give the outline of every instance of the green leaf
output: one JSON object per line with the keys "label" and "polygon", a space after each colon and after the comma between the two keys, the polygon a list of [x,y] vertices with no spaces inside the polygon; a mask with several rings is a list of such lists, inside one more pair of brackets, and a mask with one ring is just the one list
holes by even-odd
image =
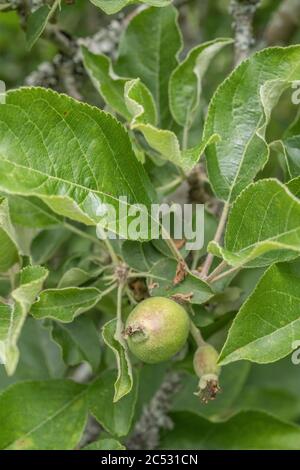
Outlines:
{"label": "green leaf", "polygon": [[114,396],[114,387],[115,375],[114,371],[107,370],[89,387],[88,398],[90,411],[97,420],[103,426],[105,430],[114,436],[119,437],[127,435],[131,427],[134,414],[137,397],[137,388],[136,381],[131,393],[120,399],[117,403],[113,402]]}
{"label": "green leaf", "polygon": [[19,338],[18,345],[20,352],[20,358],[15,372],[12,376],[8,377],[5,371],[4,367],[0,367],[0,389],[3,389],[16,382],[26,380],[40,380],[58,378],[63,376],[66,372],[66,367],[62,360],[59,348],[50,337],[49,331],[39,322],[28,316],[24,324]]}
{"label": "green leaf", "polygon": [[5,306],[0,309],[0,322],[2,325],[0,335],[0,349],[2,357],[8,375],[12,375],[16,368],[19,357],[19,351],[17,346],[17,342],[27,315],[36,297],[42,288],[42,286],[48,274],[47,270],[38,266],[34,267],[28,266],[21,271],[20,276],[20,282],[19,287],[12,291],[11,296],[13,302],[9,306]]}
{"label": "green leaf", "polygon": [[225,236],[225,248],[221,248],[217,243],[211,242],[208,247],[209,251],[221,257],[229,264],[233,266],[244,266],[253,267],[266,266],[277,261],[287,261],[299,256],[300,248],[300,202],[283,184],[276,180],[270,179],[268,180],[261,180],[245,189],[236,200],[230,213]]}
{"label": "green leaf", "polygon": [[125,83],[124,92],[125,102],[128,110],[131,116],[132,116],[131,127],[139,129],[138,124],[141,123],[156,125],[157,119],[157,113],[155,104],[152,96],[150,92],[147,87],[143,84],[139,78],[130,80]]}
{"label": "green leaf", "polygon": [[298,177],[300,174],[300,138],[299,134],[294,136],[290,137],[281,141],[276,141],[272,143],[272,147],[278,152],[284,156],[286,163],[288,171],[289,177],[292,178]]}
{"label": "green leaf", "polygon": [[286,184],[286,185],[291,192],[298,198],[300,197],[300,176],[298,177],[293,179]]}
{"label": "green leaf", "polygon": [[169,95],[170,107],[174,120],[180,125],[189,128],[194,120],[196,110],[199,105],[202,88],[202,83],[203,77],[215,55],[225,46],[232,43],[232,39],[219,38],[202,44],[192,49],[184,60],[176,68],[173,72],[170,78],[169,89]]}
{"label": "green leaf", "polygon": [[182,47],[182,41],[177,22],[178,13],[174,7],[170,6],[165,8],[149,8],[134,16],[123,35],[120,43],[118,57],[115,67],[116,72],[122,77],[139,78],[145,84],[152,94],[156,103],[161,127],[167,129],[172,123],[172,118],[169,110],[168,95],[168,85],[171,73],[178,64],[177,56]]}
{"label": "green leaf", "polygon": [[127,6],[132,4],[139,3],[151,5],[158,7],[163,7],[169,4],[173,0],[91,0],[92,3],[103,10],[107,14],[115,14],[123,8]]}
{"label": "green leaf", "polygon": [[144,272],[148,272],[151,268],[152,265],[161,259],[161,255],[155,248],[151,242],[146,242],[144,243],[127,240],[122,244],[122,256],[126,264],[137,271]]}
{"label": "green leaf", "polygon": [[[198,161],[207,143],[208,142],[200,142],[200,144],[192,148],[185,150],[181,150],[179,141],[177,136],[173,131],[160,129],[151,124],[156,122],[156,109],[151,95],[149,91],[138,78],[127,82],[124,90],[125,96],[125,100],[128,109],[132,115],[131,128],[141,131],[149,145],[165,159],[170,161],[179,166],[187,170],[191,169]],[[215,136],[212,136],[211,140],[215,140]]]}
{"label": "green leaf", "polygon": [[[139,70],[132,69],[136,62],[126,70],[126,66],[134,59],[127,57],[128,61],[120,71],[123,76],[137,76],[143,78],[144,84],[139,77],[132,80],[118,76],[112,67],[110,59],[102,55],[96,56],[83,47],[83,53],[85,66],[93,82],[107,104],[127,120],[131,122],[131,128],[142,132],[149,145],[165,159],[169,160],[187,170],[191,169],[198,161],[205,147],[217,138],[214,134],[210,139],[186,150],[181,150],[177,135],[170,130],[156,128],[157,118],[157,110],[152,96],[156,97],[156,102],[159,106],[159,100],[163,100],[162,96],[157,98],[161,86],[159,77],[156,88],[153,85],[153,72],[160,74],[163,69],[153,71],[153,66],[151,61]],[[129,37],[128,44],[123,37],[127,48],[134,37],[141,35],[140,26],[135,26],[131,32],[130,25],[127,32]],[[174,10],[170,7],[168,15],[174,17]],[[163,52],[153,50],[154,56]],[[168,111],[167,104],[163,103],[163,109]],[[168,93],[168,89],[163,89],[160,93]],[[119,67],[120,58],[114,69]],[[125,47],[121,41],[120,48]],[[167,64],[165,59],[162,68]],[[153,15],[157,14],[153,8]],[[177,64],[176,58],[173,67]],[[125,52],[130,55],[130,50]],[[211,45],[212,49],[217,47]],[[148,53],[144,52],[146,58]],[[144,12],[136,16],[141,16]],[[165,21],[165,17],[160,20]],[[161,81],[165,80],[162,76]],[[150,21],[147,17],[146,21]]]}
{"label": "green leaf", "polygon": [[[264,365],[258,365],[252,364],[250,373],[244,387],[234,405],[234,410],[253,409],[268,412],[281,419],[297,421],[300,413],[300,398],[298,392],[300,381],[300,375],[295,372],[295,364],[293,364],[290,357],[284,359],[275,363]],[[229,367],[245,364],[250,364],[243,361],[224,368],[225,371]],[[277,378],[280,377],[280,382]]]}
{"label": "green leaf", "polygon": [[224,365],[241,359],[259,363],[267,363],[276,361],[288,355],[293,349],[293,341],[299,337],[300,329],[299,311],[300,307],[299,283],[300,279],[299,270],[299,263],[295,262],[290,264],[286,263],[271,266],[262,277],[253,292],[240,309],[229,331],[227,340],[221,352],[219,362]]}
{"label": "green leaf", "polygon": [[121,443],[116,440],[112,439],[100,439],[100,440],[93,442],[89,444],[81,450],[126,450],[126,449]]}
{"label": "green leaf", "polygon": [[[176,165],[180,166],[187,169],[190,167],[189,162],[185,162],[180,148],[180,144],[176,135],[174,132],[167,130],[163,130],[148,124],[141,123],[132,126],[133,128],[138,130],[143,133],[144,136],[149,145],[165,159],[170,161]],[[197,149],[196,152],[195,163],[200,157],[200,153]]]}
{"label": "green leaf", "polygon": [[41,292],[37,301],[32,305],[30,313],[37,319],[50,318],[57,320],[64,323],[68,323],[73,321],[75,317],[89,310],[94,307],[101,297],[101,293],[98,289],[91,287],[67,287],[69,288],[55,289],[49,289]]}
{"label": "green leaf", "polygon": [[167,297],[178,296],[184,298],[186,296],[191,296],[189,301],[193,304],[202,304],[208,301],[213,295],[213,293],[208,284],[203,281],[198,277],[189,272],[183,281],[176,285],[173,283],[176,274],[177,262],[171,259],[162,259],[155,264],[150,271],[149,276],[151,276],[151,296],[160,296]]}
{"label": "green leaf", "polygon": [[94,269],[90,269],[89,271],[81,269],[81,268],[74,267],[65,272],[59,281],[58,288],[75,287],[79,286],[84,283],[93,278],[98,277],[102,273],[103,269],[102,267]]}
{"label": "green leaf", "polygon": [[16,234],[11,222],[10,217],[8,203],[6,199],[0,199],[0,272],[7,272],[12,266],[20,261],[17,243],[16,240]]}
{"label": "green leaf", "polygon": [[99,334],[91,318],[84,316],[80,316],[71,323],[67,324],[52,322],[50,327],[53,340],[60,346],[62,352],[62,356],[65,363],[70,366],[74,366],[86,362],[91,365],[93,371],[96,372],[99,366],[101,349],[100,349]]}
{"label": "green leaf", "polygon": [[114,384],[114,393],[113,402],[115,403],[131,392],[133,385],[133,379],[131,363],[129,358],[126,341],[125,340],[121,342],[116,338],[116,330],[117,322],[115,318],[104,325],[102,330],[102,334],[104,341],[112,350],[116,358],[118,371],[117,374],[117,378]]}
{"label": "green leaf", "polygon": [[87,409],[85,396],[86,392],[86,386],[65,380],[37,381],[19,383],[11,386],[0,395],[0,418],[1,422],[0,449],[21,450],[72,450],[79,442],[86,422],[87,414]]}
{"label": "green leaf", "polygon": [[57,228],[48,230],[44,230],[39,233],[33,240],[31,244],[30,251],[31,259],[33,264],[44,264],[54,256],[65,242],[69,239],[71,235],[70,231],[69,231],[62,226],[58,226]]}
{"label": "green leaf", "polygon": [[129,121],[133,118],[133,123],[138,122],[148,122],[155,125],[157,121],[157,114],[156,107],[151,94],[147,87],[138,79],[131,80],[127,78],[121,78],[114,72],[110,57],[103,55],[97,55],[91,52],[86,48],[82,46],[84,65],[95,87],[99,92],[107,104],[122,117]]}
{"label": "green leaf", "polygon": [[169,161],[163,161],[152,154],[151,157],[145,160],[145,167],[148,174],[152,182],[160,196],[165,196],[171,193],[179,187],[182,182],[182,174],[180,174],[180,170],[172,163]]}
{"label": "green leaf", "polygon": [[244,389],[239,398],[235,404],[235,408],[243,410],[248,409],[255,410],[259,410],[270,413],[272,415],[284,420],[290,420],[297,421],[300,411],[300,404],[298,396],[281,388],[282,380],[280,384],[272,388],[267,387],[263,388],[257,387],[253,385],[246,384]]}
{"label": "green leaf", "polygon": [[284,89],[288,87],[291,82],[299,77],[300,67],[300,46],[293,46],[285,48],[276,48],[266,49],[255,54],[236,68],[230,76],[218,88],[211,102],[206,121],[204,133],[204,141],[217,133],[220,142],[208,146],[206,153],[209,178],[214,191],[218,198],[231,201],[249,184],[268,160],[269,148],[265,140],[265,132],[272,111]]}
{"label": "green leaf", "polygon": [[272,416],[265,413],[254,411],[247,411],[238,414],[224,422],[214,423],[191,413],[174,413],[171,415],[174,426],[173,430],[167,433],[162,440],[160,447],[162,449],[192,449],[203,450],[201,449],[232,450],[295,450],[299,448],[300,430],[298,426],[277,419]]}
{"label": "green leaf", "polygon": [[97,55],[89,51],[85,46],[81,48],[85,68],[90,78],[96,89],[101,95],[106,103],[121,116],[129,120],[130,118],[130,114],[125,103],[124,94],[125,85],[128,79],[119,77],[114,72],[110,58],[101,54]]}
{"label": "green leaf", "polygon": [[60,4],[60,0],[54,0],[53,4],[52,6],[44,5],[32,13],[29,17],[27,26],[26,31],[26,35],[27,45],[30,50],[42,34],[46,28],[47,24]]}
{"label": "green leaf", "polygon": [[[105,217],[100,217],[96,212],[105,204],[111,204],[116,210],[117,219],[125,217],[119,213],[119,196],[126,196],[128,200],[126,207],[138,203],[149,205],[154,195],[151,185],[142,166],[137,160],[133,152],[129,138],[124,128],[111,116],[101,111],[49,90],[30,88],[25,88],[7,94],[7,104],[2,105],[0,109],[0,190],[12,194],[39,197],[55,212],[89,225],[95,225],[100,220],[105,227],[107,222]],[[117,231],[120,227],[110,227]]]}
{"label": "green leaf", "polygon": [[[182,151],[176,134],[172,131],[155,127],[157,120],[157,112],[153,97],[149,90],[139,78],[131,80],[125,78],[121,78],[113,71],[110,59],[102,55],[96,55],[83,48],[84,63],[93,83],[102,96],[106,103],[127,120],[131,122],[131,128],[142,132],[149,145],[165,159],[169,160],[182,167],[188,169],[192,168],[199,159],[204,149],[208,142],[202,142],[196,146],[187,150]],[[216,136],[212,136],[210,142],[215,140]]]}
{"label": "green leaf", "polygon": [[50,210],[50,208],[40,200],[36,198],[27,198],[16,196],[10,196],[8,199],[10,216],[13,224],[17,224],[23,227],[34,228],[46,228],[55,227],[63,222],[62,218]]}

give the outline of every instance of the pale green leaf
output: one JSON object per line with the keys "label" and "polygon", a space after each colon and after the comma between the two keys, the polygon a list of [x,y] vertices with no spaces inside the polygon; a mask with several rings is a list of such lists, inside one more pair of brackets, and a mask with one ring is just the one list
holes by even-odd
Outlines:
{"label": "pale green leaf", "polygon": [[171,6],[164,8],[149,8],[134,16],[130,22],[121,39],[117,61],[115,65],[115,70],[120,76],[134,78],[140,78],[153,95],[157,108],[160,119],[160,126],[165,129],[169,128],[172,122],[172,118],[169,110],[168,93],[168,85],[171,73],[178,64],[177,56],[182,46],[182,41],[177,22],[178,12]]}
{"label": "pale green leaf", "polygon": [[134,127],[141,123],[156,125],[157,120],[157,116],[156,107],[152,96],[150,92],[147,87],[143,84],[139,78],[136,79],[127,81],[124,88],[124,96],[126,105],[129,112],[132,117],[131,125],[134,129]]}
{"label": "pale green leaf", "polygon": [[196,110],[199,104],[202,88],[202,80],[214,56],[225,46],[232,43],[232,39],[219,38],[202,44],[192,49],[184,60],[176,67],[171,76],[169,84],[169,95],[170,107],[173,117],[179,125],[189,128],[194,120]]}
{"label": "pale green leaf", "polygon": [[44,31],[49,21],[53,15],[60,4],[60,0],[54,0],[53,4],[52,6],[44,5],[39,8],[30,15],[28,21],[26,31],[26,35],[27,45],[30,50],[36,42]]}
{"label": "pale green leaf", "polygon": [[49,289],[41,292],[37,301],[32,306],[30,312],[36,319],[51,318],[64,323],[68,323],[73,321],[75,317],[89,310],[94,307],[101,297],[101,293],[98,289],[91,287],[66,287],[68,288],[56,289]]}
{"label": "pale green leaf", "polygon": [[253,292],[243,305],[230,328],[227,340],[220,354],[220,363],[225,364],[243,359],[259,363],[274,362],[288,355],[293,349],[293,342],[299,338],[300,332],[300,299],[299,284],[300,280],[299,263],[295,262],[290,264],[286,263],[271,266],[262,277]]}
{"label": "pale green leaf", "polygon": [[[169,130],[159,129],[149,124],[139,123],[141,124],[136,124],[132,127],[143,133],[144,136],[149,145],[165,159],[170,161],[179,166],[185,167],[189,166],[183,161],[183,158],[180,147],[180,144],[177,137],[175,133]],[[195,162],[200,158],[200,153],[196,151],[197,155]]]}
{"label": "pale green leaf", "polygon": [[117,377],[114,384],[114,395],[113,399],[114,403],[118,402],[118,401],[131,392],[133,385],[133,379],[131,363],[129,358],[126,341],[125,340],[121,342],[116,338],[116,331],[117,321],[114,319],[104,325],[102,331],[102,335],[106,345],[110,347],[114,353],[116,358],[117,366]]}
{"label": "pale green leaf", "polygon": [[6,360],[6,343],[9,332],[10,325],[11,311],[12,310],[10,305],[0,303],[0,308],[0,360],[0,364],[5,364]]}
{"label": "pale green leaf", "polygon": [[[128,81],[125,86],[125,100],[128,109],[132,115],[131,128],[141,131],[149,145],[165,159],[170,161],[179,166],[187,170],[191,169],[197,162],[203,152],[207,142],[202,142],[198,145],[192,148],[185,150],[181,150],[179,141],[177,136],[173,131],[156,128],[151,122],[155,124],[156,118],[156,109],[151,94],[138,78],[137,80]],[[211,142],[217,137],[212,135]]]}
{"label": "pale green leaf", "polygon": [[[148,206],[154,196],[152,187],[143,168],[134,155],[129,138],[124,128],[111,116],[101,111],[49,90],[30,88],[25,88],[7,94],[7,104],[0,106],[0,190],[12,194],[31,196],[36,196],[41,199],[55,212],[90,225],[95,225],[100,219],[104,227],[107,223],[106,217],[102,218],[96,213],[105,203],[115,207],[117,219],[127,217],[119,212],[119,196],[128,196],[128,203],[123,203],[124,208],[140,202]],[[120,227],[111,227],[117,232]]]}
{"label": "pale green leaf", "polygon": [[126,119],[130,119],[130,114],[125,103],[124,96],[124,91],[125,85],[128,79],[117,76],[112,67],[111,59],[104,55],[91,53],[87,48],[83,47],[81,49],[83,57],[84,66],[87,71],[90,78],[96,89],[101,95],[106,103],[115,111]]}
{"label": "pale green leaf", "polygon": [[0,396],[0,417],[1,423],[0,448],[10,450],[73,450],[79,442],[87,419],[86,386],[66,380],[49,380],[47,381],[31,381],[18,383],[5,390]]}
{"label": "pale green leaf", "polygon": [[208,249],[213,253],[222,257],[229,264],[233,266],[244,266],[253,267],[266,266],[277,261],[287,261],[299,256],[300,250],[300,202],[288,189],[285,185],[274,179],[268,179],[252,184],[242,192],[235,202],[229,216],[225,237],[225,248],[222,248],[214,242],[210,243]]}
{"label": "pale green leaf", "polygon": [[89,408],[92,414],[103,427],[108,432],[114,436],[120,437],[128,434],[133,420],[138,390],[137,380],[135,380],[135,384],[131,392],[131,393],[120,399],[117,403],[113,402],[114,394],[114,387],[115,375],[114,371],[106,370],[90,387],[88,393]]}
{"label": "pale green leaf", "polygon": [[7,199],[0,199],[0,272],[7,272],[12,266],[20,261],[18,248],[17,241],[17,235],[13,226],[11,222],[8,204]]}
{"label": "pale green leaf", "polygon": [[29,266],[21,270],[19,287],[12,291],[11,295],[12,301],[8,308],[2,307],[0,311],[0,322],[3,326],[1,327],[0,348],[2,357],[8,375],[12,375],[16,368],[19,357],[19,351],[17,346],[17,342],[27,315],[32,305],[40,291],[48,274],[47,270],[38,266],[35,267]]}
{"label": "pale green leaf", "polygon": [[228,78],[218,88],[211,102],[206,121],[204,133],[204,141],[216,133],[220,138],[219,142],[208,146],[206,152],[209,177],[212,186],[215,193],[220,199],[232,201],[252,180],[268,160],[269,148],[265,139],[265,133],[272,111],[284,89],[288,87],[292,81],[299,77],[300,69],[300,46],[293,46],[285,48],[274,48],[266,49],[255,54],[238,66]]}

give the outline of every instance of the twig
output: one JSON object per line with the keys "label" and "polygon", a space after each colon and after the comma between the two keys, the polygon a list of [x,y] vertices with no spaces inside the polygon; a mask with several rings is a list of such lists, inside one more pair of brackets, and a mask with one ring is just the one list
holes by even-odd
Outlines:
{"label": "twig", "polygon": [[260,3],[260,0],[231,0],[230,7],[230,12],[234,20],[233,24],[233,28],[235,32],[235,64],[237,65],[243,60],[247,58],[254,43],[253,32],[253,28],[252,24],[255,13]]}
{"label": "twig", "polygon": [[97,232],[102,234],[102,236],[101,240],[105,245],[111,258],[113,263],[116,265],[120,264],[119,263],[118,257],[114,250],[112,245],[109,239],[106,235],[103,229],[98,225],[97,230]]}
{"label": "twig", "polygon": [[179,250],[177,248],[174,242],[171,238],[167,238],[166,241],[170,249],[177,261],[183,263],[184,266],[188,269],[187,265]]}
{"label": "twig", "polygon": [[205,344],[206,344],[202,336],[200,331],[191,319],[190,324],[190,332],[194,339],[197,345],[198,346],[202,346]]}
{"label": "twig", "polygon": [[7,12],[15,10],[19,7],[20,3],[20,0],[0,0],[0,12]]}
{"label": "twig", "polygon": [[204,279],[208,282],[209,282],[213,279],[226,268],[227,264],[227,262],[223,260],[219,264],[211,274]]}
{"label": "twig", "polygon": [[64,91],[76,99],[81,99],[81,95],[78,91],[86,74],[82,63],[81,46],[85,46],[90,50],[96,54],[105,54],[109,56],[114,56],[119,39],[123,29],[124,20],[121,17],[120,21],[115,19],[107,26],[99,31],[93,36],[84,38],[73,38],[68,34],[58,28],[57,25],[49,24],[46,29],[45,34],[47,38],[57,46],[59,52],[51,62],[45,62],[39,65],[38,69],[31,73],[25,80],[25,84],[31,86],[41,86],[54,89],[58,91]]}
{"label": "twig", "polygon": [[217,276],[212,277],[210,280],[211,283],[216,282],[222,279],[227,276],[239,271],[241,268],[239,265],[238,267],[234,267],[222,273]]}
{"label": "twig", "polygon": [[[230,206],[228,202],[226,204],[225,202],[223,209],[220,219],[213,241],[217,243],[219,243],[222,237],[223,232],[225,227]],[[214,255],[213,255],[209,253],[207,257],[201,270],[201,278],[205,278],[207,277],[214,258]]]}
{"label": "twig", "polygon": [[124,286],[121,282],[118,286],[117,297],[117,322],[115,335],[115,339],[121,343],[122,345],[124,341],[124,339],[122,334],[124,327],[122,317],[122,302],[123,290]]}

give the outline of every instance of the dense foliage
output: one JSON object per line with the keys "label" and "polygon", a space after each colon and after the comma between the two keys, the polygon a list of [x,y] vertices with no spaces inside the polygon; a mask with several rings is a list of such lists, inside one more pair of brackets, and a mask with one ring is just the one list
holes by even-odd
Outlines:
{"label": "dense foliage", "polygon": [[[274,30],[273,18],[289,6],[300,17],[298,2],[236,0],[230,1],[113,0],[24,2],[0,0],[0,77],[9,89],[0,105],[0,363],[0,449],[9,449],[257,449],[300,449],[300,375],[298,351],[300,344],[300,130],[299,110],[300,50],[296,25]],[[153,203],[172,202],[204,204],[204,247],[190,251],[186,240],[166,237],[144,239],[127,236],[124,226],[142,203],[145,212]],[[107,203],[115,210],[118,224],[100,211]],[[117,200],[126,196],[125,215]],[[239,21],[247,26],[241,43]],[[113,239],[102,236],[109,231],[119,235]],[[252,45],[253,24],[258,47]]]}

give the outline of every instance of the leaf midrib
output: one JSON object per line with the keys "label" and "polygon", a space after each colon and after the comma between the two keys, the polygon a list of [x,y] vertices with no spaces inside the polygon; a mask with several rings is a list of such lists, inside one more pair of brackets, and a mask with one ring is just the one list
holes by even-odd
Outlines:
{"label": "leaf midrib", "polygon": [[[238,354],[238,352],[266,338],[272,337],[273,336],[277,334],[275,333],[281,332],[288,328],[292,326],[296,323],[300,321],[300,316],[296,319],[286,324],[280,328],[274,327],[274,331],[265,335],[259,337],[254,340],[247,343],[242,346],[239,347],[223,357],[220,362],[223,362],[224,359],[228,358],[233,355]],[[270,289],[264,292],[264,296],[270,293],[274,292],[279,293],[284,296],[287,296],[297,301],[298,302],[300,302],[300,298],[288,293],[274,289]],[[245,306],[248,305],[246,301]],[[224,345],[224,349],[225,351],[225,347]],[[271,323],[270,326],[272,326]],[[222,358],[222,353],[221,356]]]}

